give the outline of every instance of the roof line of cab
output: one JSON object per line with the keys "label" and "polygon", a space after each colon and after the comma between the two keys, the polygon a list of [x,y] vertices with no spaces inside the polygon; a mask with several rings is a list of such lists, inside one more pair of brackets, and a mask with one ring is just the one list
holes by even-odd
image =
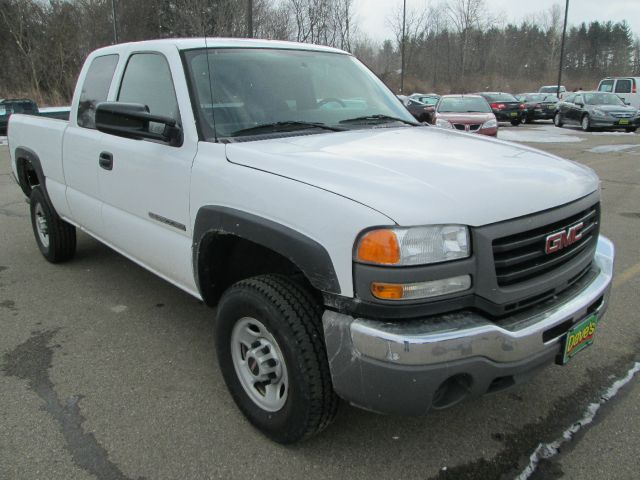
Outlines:
{"label": "roof line of cab", "polygon": [[94,52],[102,54],[121,51],[123,47],[142,49],[152,49],[162,46],[173,45],[179,50],[188,50],[202,48],[262,48],[315,51],[345,54],[350,55],[350,53],[336,48],[320,45],[288,41],[238,38],[208,37],[192,38],[172,38],[122,43],[114,45],[103,47]]}

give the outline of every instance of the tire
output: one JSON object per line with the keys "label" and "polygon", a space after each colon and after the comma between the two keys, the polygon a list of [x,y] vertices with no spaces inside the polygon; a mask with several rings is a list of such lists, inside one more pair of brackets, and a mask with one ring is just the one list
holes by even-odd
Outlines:
{"label": "tire", "polygon": [[590,115],[586,114],[582,117],[581,122],[581,127],[584,132],[589,132],[591,131],[590,120],[589,116]]}
{"label": "tire", "polygon": [[510,122],[512,126],[519,126],[521,124],[521,120],[513,120]]}
{"label": "tire", "polygon": [[74,257],[76,246],[76,228],[60,218],[53,207],[45,196],[41,187],[38,186],[32,189],[30,197],[30,205],[31,221],[34,234],[37,245],[45,259],[52,263],[59,263],[67,261]]}
{"label": "tire", "polygon": [[637,127],[630,127],[632,128],[627,128],[625,129],[627,133],[634,133],[637,129]]}
{"label": "tire", "polygon": [[554,125],[559,128],[562,128],[564,124],[562,121],[562,117],[560,113],[558,112],[556,113],[555,114],[553,120]]}
{"label": "tire", "polygon": [[273,275],[263,275],[238,282],[224,293],[218,306],[215,327],[215,338],[218,361],[225,382],[235,402],[250,423],[271,439],[281,444],[289,444],[304,440],[324,430],[334,419],[338,405],[338,398],[333,389],[321,325],[322,309],[307,290],[285,277]]}

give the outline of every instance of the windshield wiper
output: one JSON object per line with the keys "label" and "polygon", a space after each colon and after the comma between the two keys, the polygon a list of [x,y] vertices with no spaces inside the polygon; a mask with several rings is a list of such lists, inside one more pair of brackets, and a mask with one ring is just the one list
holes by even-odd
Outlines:
{"label": "windshield wiper", "polygon": [[401,122],[410,125],[415,126],[419,126],[419,123],[410,121],[395,117],[381,114],[375,114],[373,115],[369,115],[352,118],[343,120],[338,123],[343,124],[364,124],[372,122],[379,123]]}
{"label": "windshield wiper", "polygon": [[278,122],[268,123],[238,130],[230,134],[230,136],[238,136],[265,133],[275,132],[292,131],[313,128],[317,128],[332,131],[345,131],[345,128],[331,126],[323,123],[315,122],[293,121],[280,121]]}

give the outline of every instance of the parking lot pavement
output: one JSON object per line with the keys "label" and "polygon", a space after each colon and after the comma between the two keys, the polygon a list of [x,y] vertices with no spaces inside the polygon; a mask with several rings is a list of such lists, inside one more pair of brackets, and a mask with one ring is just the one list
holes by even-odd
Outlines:
{"label": "parking lot pavement", "polygon": [[[225,388],[216,363],[211,331],[213,312],[194,299],[85,235],[79,235],[77,258],[65,265],[52,265],[43,260],[32,237],[27,206],[10,173],[7,146],[0,147],[0,415],[0,479],[114,479],[303,478],[307,479],[362,478],[480,479],[515,478],[525,467],[539,443],[557,440],[616,379],[623,377],[638,359],[640,324],[637,320],[640,285],[640,246],[637,241],[640,221],[640,134],[585,134],[577,129],[562,129],[558,135],[576,136],[578,141],[549,143],[536,141],[551,126],[538,124],[501,128],[499,138],[529,134],[530,145],[589,165],[601,175],[603,192],[602,232],[614,240],[617,248],[617,274],[608,315],[600,325],[595,344],[564,367],[551,366],[528,384],[419,418],[380,416],[343,405],[334,424],[323,434],[299,446],[283,447],[272,443],[251,428],[237,410]],[[637,443],[624,443],[624,437],[640,430],[637,379],[617,398],[603,406],[594,426],[579,433],[567,453],[546,462],[533,478],[595,478],[596,470],[613,479],[637,466]],[[606,455],[594,456],[600,444],[612,441]],[[585,461],[598,463],[597,470],[575,467]]]}

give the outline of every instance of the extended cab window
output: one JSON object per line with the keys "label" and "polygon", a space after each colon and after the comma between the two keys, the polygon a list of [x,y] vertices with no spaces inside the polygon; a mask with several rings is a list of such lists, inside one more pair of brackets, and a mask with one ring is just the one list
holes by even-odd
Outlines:
{"label": "extended cab window", "polygon": [[630,93],[631,91],[632,83],[630,79],[627,79],[623,80],[618,80],[615,87],[615,93]]}
{"label": "extended cab window", "polygon": [[[118,96],[118,102],[141,104],[147,106],[150,113],[169,117],[179,122],[179,110],[170,69],[165,57],[160,54],[152,53],[133,54],[128,61]],[[164,129],[164,124],[151,124],[149,129],[161,134]]]}
{"label": "extended cab window", "polygon": [[120,55],[114,54],[97,57],[92,61],[84,81],[81,92],[78,108],[77,120],[78,126],[93,129],[95,128],[95,110],[97,104],[107,99],[108,94],[114,72]]}

